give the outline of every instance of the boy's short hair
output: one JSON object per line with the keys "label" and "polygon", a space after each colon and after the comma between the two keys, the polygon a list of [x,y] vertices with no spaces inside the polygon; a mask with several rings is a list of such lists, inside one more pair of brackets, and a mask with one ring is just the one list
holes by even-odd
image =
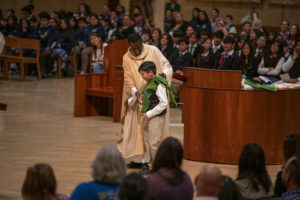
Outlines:
{"label": "boy's short hair", "polygon": [[186,43],[184,44],[189,45],[189,42],[187,38],[184,37],[182,38],[178,41],[178,44],[182,43]]}
{"label": "boy's short hair", "polygon": [[218,31],[214,33],[214,37],[219,38],[220,38],[222,41],[224,37],[224,33],[222,31]]}
{"label": "boy's short hair", "polygon": [[145,34],[150,36],[151,33],[147,30],[142,30],[141,33],[141,35],[144,35]]}
{"label": "boy's short hair", "polygon": [[41,19],[46,18],[44,19],[50,20],[50,16],[48,12],[44,11],[39,13],[39,18]]}
{"label": "boy's short hair", "polygon": [[36,16],[34,14],[29,21],[32,22],[38,22],[38,20]]}
{"label": "boy's short hair", "polygon": [[21,10],[21,12],[26,12],[31,14],[32,12],[32,8],[31,7],[27,5],[28,6],[24,6]]}
{"label": "boy's short hair", "polygon": [[230,36],[229,36],[225,37],[225,39],[223,41],[224,45],[226,43],[229,43],[234,44],[235,42],[234,38]]}
{"label": "boy's short hair", "polygon": [[232,22],[233,18],[232,15],[227,15],[226,18],[230,18]]}
{"label": "boy's short hair", "polygon": [[86,24],[86,18],[84,17],[79,17],[78,22],[81,21],[85,22]]}
{"label": "boy's short hair", "polygon": [[148,73],[152,71],[154,75],[155,73],[156,75],[156,66],[154,62],[150,61],[146,61],[144,62],[140,65],[140,66],[138,70],[139,72],[142,71],[146,72]]}
{"label": "boy's short hair", "polygon": [[184,33],[182,31],[178,30],[174,30],[173,35],[173,37],[180,37],[178,38],[184,37]]}

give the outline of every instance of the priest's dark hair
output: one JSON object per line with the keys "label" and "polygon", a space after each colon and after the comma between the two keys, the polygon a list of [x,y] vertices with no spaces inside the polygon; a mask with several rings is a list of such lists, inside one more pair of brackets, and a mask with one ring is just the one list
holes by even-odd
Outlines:
{"label": "priest's dark hair", "polygon": [[135,43],[139,41],[143,42],[142,41],[141,36],[137,33],[133,33],[129,35],[128,40],[129,43]]}
{"label": "priest's dark hair", "polygon": [[152,71],[154,75],[155,73],[156,75],[156,66],[154,62],[150,61],[146,61],[144,62],[140,65],[140,66],[138,70],[139,72],[142,71],[146,72],[148,73]]}

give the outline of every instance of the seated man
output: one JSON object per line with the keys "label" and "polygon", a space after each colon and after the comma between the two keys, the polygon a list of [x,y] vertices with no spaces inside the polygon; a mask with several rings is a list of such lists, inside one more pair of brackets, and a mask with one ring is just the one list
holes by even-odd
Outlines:
{"label": "seated man", "polygon": [[196,177],[195,180],[196,192],[196,196],[195,200],[199,200],[203,199],[203,200],[207,199],[216,200],[218,199],[218,195],[222,190],[224,183],[222,179],[222,174],[220,170],[214,165],[207,165],[202,168],[200,172]]}
{"label": "seated man", "polygon": [[283,64],[282,69],[282,71],[288,73],[288,79],[290,79],[289,83],[290,82],[296,82],[300,81],[300,56],[299,58],[300,52],[300,40],[299,40],[295,42],[295,46],[293,55],[289,57],[287,61]]}
{"label": "seated man", "polygon": [[233,37],[228,36],[224,39],[223,43],[224,43],[223,49],[224,47],[224,52],[222,53],[217,54],[215,57],[215,61],[213,67],[215,69],[234,70],[238,70],[239,68],[239,57],[237,53],[235,53],[233,48],[235,42]]}
{"label": "seated man", "polygon": [[283,167],[282,179],[287,189],[287,192],[283,194],[281,200],[300,200],[300,155],[298,154],[299,155],[292,156]]}
{"label": "seated man", "polygon": [[[192,64],[193,56],[187,51],[189,43],[188,40],[185,38],[183,38],[179,40],[178,45],[178,50],[174,51],[170,57],[170,63],[172,66],[173,70],[176,74],[183,75],[183,68],[186,67],[192,66]],[[179,97],[179,92],[180,88],[183,83],[182,81],[177,79],[173,78],[171,84],[176,101],[178,101]]]}

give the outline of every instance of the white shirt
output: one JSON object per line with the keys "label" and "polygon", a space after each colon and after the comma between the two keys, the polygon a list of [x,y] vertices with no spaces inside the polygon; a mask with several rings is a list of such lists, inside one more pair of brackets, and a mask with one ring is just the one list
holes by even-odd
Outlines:
{"label": "white shirt", "polygon": [[259,65],[258,70],[258,74],[263,75],[269,75],[276,76],[280,74],[282,67],[284,63],[284,57],[282,57],[277,63],[277,64],[274,70],[269,71],[269,70],[268,66],[263,67],[264,63],[264,59],[263,57]]}
{"label": "white shirt", "polygon": [[220,44],[217,46],[216,47],[213,40],[212,45],[213,43],[212,50],[213,48],[213,53],[216,53],[217,50],[221,48],[222,45]]}
{"label": "white shirt", "polygon": [[153,109],[152,109],[146,112],[146,114],[148,118],[151,118],[159,114],[167,108],[168,104],[168,100],[166,88],[164,85],[160,84],[157,87],[157,89],[156,94],[159,100],[158,106],[157,104]]}
{"label": "white shirt", "polygon": [[[157,87],[156,95],[157,95],[159,100],[159,104],[156,106],[151,110],[150,110],[146,113],[148,118],[150,118],[161,113],[161,112],[167,108],[168,102],[168,98],[165,85],[159,84]],[[135,93],[138,91],[136,87],[133,87],[131,91],[131,96],[128,100],[128,104],[129,106],[133,106],[135,103],[137,99]]]}

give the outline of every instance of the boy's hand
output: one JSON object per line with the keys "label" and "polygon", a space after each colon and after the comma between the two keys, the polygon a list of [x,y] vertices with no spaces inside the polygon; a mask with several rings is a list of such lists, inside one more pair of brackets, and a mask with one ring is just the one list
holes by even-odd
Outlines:
{"label": "boy's hand", "polygon": [[146,113],[143,114],[143,119],[146,119],[144,120],[148,119],[148,117]]}

